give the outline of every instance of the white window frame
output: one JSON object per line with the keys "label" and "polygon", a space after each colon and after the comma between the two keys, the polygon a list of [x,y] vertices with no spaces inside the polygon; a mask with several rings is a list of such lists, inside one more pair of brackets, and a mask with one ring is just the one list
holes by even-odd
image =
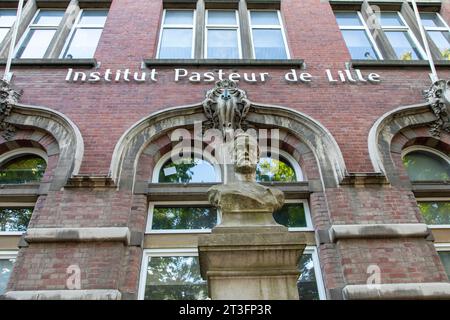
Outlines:
{"label": "white window frame", "polygon": [[427,33],[430,37],[431,41],[433,41],[434,42],[429,34],[430,31],[446,32],[449,33],[449,37],[450,35],[450,27],[438,12],[433,12],[441,22],[443,25],[443,27],[428,27],[424,26],[424,28]]}
{"label": "white window frame", "polygon": [[[204,55],[205,59],[228,59],[226,58],[209,58],[207,53],[208,51],[208,30],[236,30],[237,33],[238,57],[237,59],[242,59],[242,47],[240,31],[240,22],[239,17],[238,10],[234,9],[205,9],[205,36]],[[236,16],[236,25],[232,25],[210,24],[208,22],[208,16],[210,11],[234,11]]]}
{"label": "white window frame", "polygon": [[[222,182],[222,173],[221,167],[214,158],[213,158],[206,153],[201,154],[197,152],[192,151],[194,158],[198,158],[211,164],[215,168],[216,181],[212,182],[205,182],[208,183],[218,183]],[[163,183],[158,181],[159,179],[159,173],[166,161],[170,159],[174,150],[172,150],[163,155],[158,161],[154,167],[152,175],[152,180],[151,178],[152,183]],[[188,182],[191,183],[197,183],[195,182]]]}
{"label": "white window frame", "polygon": [[[153,215],[153,210],[155,206],[171,206],[175,207],[180,206],[190,206],[195,207],[200,206],[200,207],[204,206],[213,207],[208,201],[160,201],[158,202],[152,202],[149,204],[147,221],[145,234],[178,234],[201,233],[210,233],[212,229],[152,229]],[[221,223],[221,218],[219,210],[217,210],[217,225]]]}
{"label": "white window frame", "polygon": [[198,252],[197,248],[179,248],[177,249],[147,249],[143,250],[143,255],[142,259],[139,285],[138,294],[138,300],[143,300],[145,296],[145,288],[147,276],[147,270],[149,259],[152,257],[166,257],[179,256],[194,257],[198,257]]}
{"label": "white window frame", "polygon": [[[373,50],[374,50],[378,57],[375,58],[378,58],[373,60],[383,60],[384,58],[375,41],[360,11],[356,11],[358,16],[359,20],[362,24],[361,26],[352,26],[348,25],[346,26],[342,26],[338,24],[338,26],[341,31],[344,30],[357,30],[364,31],[366,35],[368,38],[369,42],[372,46]],[[338,10],[333,12],[338,13],[351,13],[355,12],[355,11],[347,10]]]}
{"label": "white window frame", "polygon": [[[15,22],[11,25],[6,25],[6,24],[4,25],[0,24],[0,29],[8,29],[7,33],[6,34],[10,31],[13,26],[14,26]],[[17,14],[17,10],[13,8],[1,8],[0,11],[0,15],[1,17],[1,12],[4,11],[12,11],[16,12],[16,16]],[[4,39],[0,42],[1,43]]]}
{"label": "white window frame", "polygon": [[[193,59],[194,57],[195,46],[196,36],[196,15],[197,13],[195,9],[164,9],[163,12],[160,30],[158,42],[157,52],[156,55],[157,59],[167,59],[165,58],[160,58],[160,52],[162,41],[162,37],[164,29],[192,29],[192,36],[191,53],[191,57],[189,58]],[[167,10],[168,11],[189,11],[193,12],[193,21],[192,25],[184,24],[165,24],[165,19]]]}
{"label": "white window frame", "polygon": [[302,254],[302,255],[307,254],[311,254],[313,262],[316,281],[320,300],[325,300],[327,299],[326,294],[321,268],[318,253],[317,247],[315,246],[306,246]]}
{"label": "white window frame", "polygon": [[[74,36],[77,30],[82,29],[102,29],[102,34],[103,32],[104,26],[105,24],[102,25],[98,24],[86,24],[80,25],[79,23],[81,19],[82,15],[84,11],[105,11],[109,13],[109,9],[93,8],[91,9],[81,9],[67,38],[64,45],[60,55],[61,60],[62,59],[69,59],[71,58],[66,58],[64,57],[72,42]],[[97,42],[97,46],[98,48],[98,44]],[[105,22],[106,24],[106,19]]]}
{"label": "white window frame", "polygon": [[[0,208],[28,208],[32,207],[33,209],[36,205],[36,202],[0,202]],[[5,236],[18,236],[22,235],[27,232],[25,231],[0,231],[0,237]]]}
{"label": "white window frame", "polygon": [[[290,59],[291,58],[287,40],[283,21],[280,10],[272,10],[254,9],[250,9],[252,10],[248,10],[248,15],[250,39],[252,48],[252,54],[254,59],[256,59],[255,47],[254,43],[253,34],[253,29],[264,29],[281,30],[282,37],[286,54],[286,59]],[[277,14],[278,19],[279,23],[278,25],[252,25],[251,18],[251,12],[276,12]]]}
{"label": "white window frame", "polygon": [[[54,34],[52,39],[54,38],[58,29],[60,24],[62,23],[64,15],[63,16],[59,24],[58,25],[42,24],[35,24],[34,22],[37,17],[41,11],[61,11],[65,13],[65,9],[51,8],[46,8],[44,9],[37,9],[37,10],[26,30],[17,44],[15,49],[14,52],[14,57],[20,59],[28,59],[26,58],[18,58],[17,55],[19,50],[24,42],[27,38],[29,33],[33,30],[55,30],[55,34]],[[43,56],[41,59],[44,58]],[[40,58],[35,58],[38,59]]]}
{"label": "white window frame", "polygon": [[[420,43],[413,33],[410,27],[402,15],[399,11],[384,11],[381,13],[396,13],[400,18],[403,24],[403,26],[387,26],[389,25],[383,26],[379,20],[379,24],[383,32],[407,32],[407,33],[415,46],[416,46],[419,52],[420,56],[418,60],[428,60],[427,54],[426,53],[422,47]],[[393,46],[390,42],[389,40],[390,45]]]}
{"label": "white window frame", "polygon": [[312,222],[309,205],[307,200],[305,199],[286,199],[284,203],[285,204],[303,204],[305,214],[306,226],[307,227],[288,227],[288,231],[298,231],[296,232],[305,231],[314,231],[314,228]]}

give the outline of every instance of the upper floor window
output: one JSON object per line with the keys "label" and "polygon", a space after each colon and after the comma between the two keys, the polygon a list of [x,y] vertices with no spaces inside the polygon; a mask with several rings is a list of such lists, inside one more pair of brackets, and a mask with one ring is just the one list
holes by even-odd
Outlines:
{"label": "upper floor window", "polygon": [[2,42],[14,23],[16,18],[16,10],[12,9],[0,9],[0,43]]}
{"label": "upper floor window", "polygon": [[336,19],[351,56],[354,59],[367,59],[369,60],[381,58],[381,54],[378,50],[360,12],[353,11],[351,12],[335,12]]}
{"label": "upper floor window", "polygon": [[434,152],[423,150],[417,150],[407,153],[403,158],[403,162],[406,168],[411,181],[445,181],[450,179],[450,166],[449,161],[441,156]]}
{"label": "upper floor window", "polygon": [[273,216],[276,222],[287,227],[292,231],[313,230],[309,209],[308,202],[305,200],[285,200],[285,203],[282,208],[274,212]]}
{"label": "upper floor window", "polygon": [[240,38],[239,29],[239,23],[237,10],[206,10],[206,37],[205,56],[206,58],[227,59],[234,59],[241,58]]}
{"label": "upper floor window", "polygon": [[44,57],[55,34],[64,15],[65,10],[38,10],[24,35],[21,40],[16,53],[16,58],[42,58]]}
{"label": "upper floor window", "polygon": [[26,231],[33,211],[33,207],[4,207],[0,209],[0,232],[21,232]]}
{"label": "upper floor window", "polygon": [[75,59],[78,58],[89,58],[93,57],[105,24],[108,12],[107,10],[81,10],[81,11],[73,27],[64,51],[63,52],[63,58]]}
{"label": "upper floor window", "polygon": [[440,258],[446,271],[447,275],[450,281],[450,245],[448,244],[437,244],[435,245],[438,252]]}
{"label": "upper floor window", "polygon": [[40,181],[44,174],[47,165],[44,159],[36,155],[24,155],[12,159],[7,161],[0,166],[0,184],[19,184],[24,183],[35,182]]}
{"label": "upper floor window", "polygon": [[0,250],[0,295],[4,294],[11,274],[17,253],[18,252],[1,252]]}
{"label": "upper floor window", "polygon": [[396,58],[400,60],[418,60],[426,57],[416,39],[410,30],[410,29],[399,12],[380,12],[380,24],[396,55]]}
{"label": "upper floor window", "polygon": [[256,180],[259,182],[294,182],[303,180],[302,174],[300,169],[296,162],[287,160],[287,155],[283,156],[278,156],[278,158],[266,157],[261,157],[257,165],[256,172]]}
{"label": "upper floor window", "polygon": [[194,24],[195,10],[164,10],[162,28],[161,27],[160,41],[158,53],[158,58],[173,58],[186,59],[193,58],[194,50],[193,51],[194,37]]}
{"label": "upper floor window", "polygon": [[439,50],[439,53],[442,59],[450,60],[450,30],[448,26],[439,14],[434,12],[428,12],[426,13],[422,13],[420,14],[423,25],[428,35]]}
{"label": "upper floor window", "polygon": [[258,11],[252,10],[250,13],[250,20],[253,49],[253,54],[256,59],[287,59],[288,57],[286,46],[286,41],[279,11]]}

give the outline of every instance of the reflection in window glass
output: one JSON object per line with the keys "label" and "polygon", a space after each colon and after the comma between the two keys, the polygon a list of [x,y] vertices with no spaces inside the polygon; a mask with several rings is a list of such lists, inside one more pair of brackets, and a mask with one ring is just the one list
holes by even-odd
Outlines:
{"label": "reflection in window glass", "polygon": [[10,232],[15,231],[26,231],[34,208],[0,208],[0,231],[6,231]]}
{"label": "reflection in window glass", "polygon": [[342,34],[351,55],[352,59],[376,59],[378,58],[368,37],[365,30],[342,30]]}
{"label": "reflection in window glass", "polygon": [[58,26],[62,19],[64,15],[64,11],[60,10],[41,10],[35,19],[33,23],[33,24],[37,25],[54,26]]}
{"label": "reflection in window glass", "polygon": [[208,296],[206,281],[201,278],[198,257],[188,256],[173,256],[171,257],[150,257],[148,262],[146,283],[145,288],[145,300],[205,300]]}
{"label": "reflection in window glass", "polygon": [[280,24],[277,11],[252,11],[250,12],[251,20],[251,24],[254,25],[274,25],[279,26]]}
{"label": "reflection in window glass", "polygon": [[294,228],[307,227],[306,217],[304,205],[303,203],[288,203],[283,206],[280,210],[276,211],[273,215],[276,222],[280,224],[290,228]]}
{"label": "reflection in window glass", "polygon": [[38,156],[32,155],[25,155],[11,160],[0,166],[0,184],[16,184],[40,181],[44,174],[47,165],[46,164],[45,160]]}
{"label": "reflection in window glass", "polygon": [[10,9],[0,9],[0,43],[2,42],[12,26],[14,24],[16,16],[16,10]]}
{"label": "reflection in window glass", "polygon": [[17,57],[24,58],[43,58],[46,51],[56,31],[57,30],[40,30],[34,29],[36,30],[30,30],[25,39],[22,43],[19,49]]}
{"label": "reflection in window glass", "polygon": [[314,265],[312,254],[303,254],[300,259],[299,266],[300,275],[297,284],[299,295],[300,300],[320,300],[319,294],[316,276],[315,274]]}
{"label": "reflection in window glass", "polygon": [[441,58],[448,60],[450,60],[450,33],[448,32],[436,31],[429,31],[428,33],[431,38],[435,44],[438,48],[441,55]]}
{"label": "reflection in window glass", "polygon": [[198,159],[186,158],[178,160],[174,163],[172,160],[168,160],[162,167],[159,173],[159,178],[158,182],[167,183],[197,183],[218,182],[214,166],[208,162],[204,160]]}
{"label": "reflection in window glass", "polygon": [[419,201],[418,205],[424,218],[426,223],[430,225],[435,225],[450,224],[450,202],[425,201]]}
{"label": "reflection in window glass", "polygon": [[193,10],[167,10],[165,15],[164,24],[181,25],[192,25],[193,23]]}
{"label": "reflection in window glass", "polygon": [[335,16],[338,24],[340,27],[357,26],[363,26],[363,25],[356,11],[351,11],[353,12],[335,12]]}
{"label": "reflection in window glass", "polygon": [[209,10],[208,13],[208,22],[207,20],[208,25],[235,25],[237,24],[236,17],[236,13],[233,9],[233,11],[213,10]]}
{"label": "reflection in window glass", "polygon": [[450,252],[446,251],[438,251],[438,253],[440,257],[446,271],[447,275],[449,278],[450,281]]}
{"label": "reflection in window glass", "polygon": [[436,13],[432,12],[421,12],[420,15],[422,23],[424,27],[446,27],[438,17]]}
{"label": "reflection in window glass", "polygon": [[217,223],[217,212],[215,208],[211,207],[181,207],[172,206],[168,207],[162,206],[155,206],[153,210],[152,229],[154,230],[199,229],[212,229]]}
{"label": "reflection in window glass", "polygon": [[289,162],[281,157],[277,160],[266,157],[261,157],[256,169],[256,180],[259,182],[293,182],[298,181],[294,169]]}
{"label": "reflection in window glass", "polygon": [[207,55],[208,58],[226,59],[235,59],[239,58],[238,38],[237,30],[220,29],[209,29],[207,35],[208,38]]}
{"label": "reflection in window glass", "polygon": [[159,58],[170,58],[175,59],[190,58],[192,53],[192,35],[193,31],[189,28],[184,29],[166,28],[162,32],[161,44],[159,54]]}
{"label": "reflection in window glass", "polygon": [[10,277],[13,268],[14,260],[15,259],[0,259],[0,295],[4,294],[7,287],[8,281]]}
{"label": "reflection in window glass", "polygon": [[255,59],[286,59],[287,57],[286,51],[282,34],[282,31],[279,29],[254,29],[252,33],[255,53]]}
{"label": "reflection in window glass", "polygon": [[404,26],[404,24],[397,12],[381,12],[380,15],[380,22],[381,26],[385,27]]}
{"label": "reflection in window glass", "polygon": [[408,173],[409,177],[411,181],[442,181],[449,180],[450,174],[450,166],[448,162],[439,156],[433,153],[425,151],[419,150],[421,151],[414,151],[409,153],[404,156],[403,161]]}
{"label": "reflection in window glass", "polygon": [[402,60],[416,60],[420,59],[420,55],[419,51],[417,47],[413,42],[407,31],[385,31],[385,34],[390,42],[391,45],[396,53],[397,59]]}

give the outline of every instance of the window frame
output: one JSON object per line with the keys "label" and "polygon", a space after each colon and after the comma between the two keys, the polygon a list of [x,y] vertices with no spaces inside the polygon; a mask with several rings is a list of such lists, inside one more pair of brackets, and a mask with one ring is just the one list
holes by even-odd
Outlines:
{"label": "window frame", "polygon": [[[191,57],[187,59],[193,59],[195,52],[196,35],[197,19],[197,9],[173,8],[168,9],[164,9],[163,11],[160,29],[157,49],[156,52],[156,59],[173,59],[171,58],[160,58],[160,53],[162,41],[162,37],[164,29],[192,29]],[[169,25],[164,24],[167,11],[193,11],[193,21],[192,25],[188,26],[187,24],[167,24]],[[181,59],[179,58],[173,58],[176,59]]]}
{"label": "window frame", "polygon": [[[430,12],[433,13],[437,16],[437,19],[444,25],[441,27],[428,27],[424,25],[423,26],[424,29],[429,39],[430,42],[431,40],[436,47],[437,47],[437,45],[434,41],[429,33],[430,32],[447,32],[450,40],[450,27],[438,12]],[[425,12],[423,13],[427,13],[429,12]],[[440,51],[439,54],[441,54]],[[443,57],[439,58],[442,59],[442,58]]]}
{"label": "window frame", "polygon": [[307,246],[306,246],[302,254],[303,255],[307,254],[311,254],[313,262],[316,281],[317,287],[318,288],[319,300],[327,300],[326,292],[325,288],[321,269],[320,262],[318,254],[318,250],[316,246],[309,245]]}
{"label": "window frame", "polygon": [[[241,22],[239,18],[239,13],[237,9],[205,9],[205,15],[204,38],[204,46],[203,55],[204,59],[211,59],[226,60],[230,58],[208,58],[208,30],[212,29],[213,30],[236,30],[237,35],[238,55],[237,59],[243,59],[242,45],[241,40],[242,42],[241,35]],[[226,25],[214,24],[210,25],[208,22],[209,12],[212,11],[234,11],[236,18],[236,25]]]}
{"label": "window frame", "polygon": [[[422,198],[416,198],[417,203],[422,202],[450,202],[450,197],[440,197],[442,198],[436,197],[426,197]],[[433,229],[450,229],[450,224],[427,224],[428,228]]]}
{"label": "window frame", "polygon": [[[377,55],[377,59],[373,59],[374,61],[379,60],[384,60],[383,54],[382,53],[379,49],[377,44],[371,32],[370,31],[366,22],[360,11],[356,11],[356,12],[360,21],[362,24],[362,26],[340,26],[336,19],[336,22],[341,32],[342,38],[343,38],[345,43],[346,43],[342,33],[343,30],[357,30],[364,31],[373,49]],[[335,10],[334,13],[341,12],[355,12],[355,11],[349,10]],[[349,52],[350,56],[351,56],[350,50],[348,48],[347,43],[346,46]],[[366,59],[369,60],[371,59]]]}
{"label": "window frame", "polygon": [[314,227],[312,222],[310,210],[308,200],[306,199],[286,199],[284,203],[285,204],[303,204],[305,215],[306,227],[288,227],[288,231],[297,232],[314,231]]}
{"label": "window frame", "polygon": [[[62,59],[72,59],[65,57],[65,56],[72,42],[74,36],[76,32],[80,29],[102,29],[102,34],[103,32],[109,12],[109,9],[99,8],[90,8],[88,9],[80,9],[80,10],[68,35],[66,39],[62,50],[61,51],[59,58]],[[103,26],[93,24],[81,25],[79,23],[81,19],[82,15],[84,11],[106,11],[107,13],[105,23]],[[98,41],[96,49],[97,48],[98,48]],[[95,56],[95,52],[94,50],[94,54]],[[73,58],[76,59],[78,58]]]}
{"label": "window frame", "polygon": [[[430,147],[426,146],[420,146],[414,145],[416,146],[411,146],[404,149],[401,153],[401,157],[402,161],[405,156],[410,153],[415,151],[419,151],[428,152],[433,154],[441,158],[447,162],[450,167],[450,157],[448,156],[444,153],[440,151]],[[414,182],[421,183],[426,183],[426,180],[422,181],[416,181],[410,180],[413,184]]]}
{"label": "window frame", "polygon": [[[46,54],[49,49],[51,44],[58,32],[59,27],[64,20],[64,16],[67,12],[67,8],[63,9],[57,8],[38,8],[34,14],[34,15],[20,39],[17,43],[15,47],[13,57],[16,59],[47,59]],[[56,30],[46,50],[43,57],[39,58],[23,58],[17,56],[20,49],[24,43],[28,36],[31,30]],[[34,22],[40,13],[42,11],[60,11],[64,13],[58,25],[45,25],[35,24]]]}
{"label": "window frame", "polygon": [[[36,202],[0,202],[0,209],[7,208],[33,208],[32,214],[34,211],[34,207],[36,206]],[[0,229],[0,237],[3,236],[20,236],[26,233],[26,231],[1,231]]]}
{"label": "window frame", "polygon": [[[149,203],[147,220],[145,234],[188,234],[192,233],[196,234],[201,233],[211,233],[211,229],[152,229],[153,217],[153,211],[155,206],[175,206],[173,207],[182,206],[187,206],[192,205],[192,207],[213,207],[208,201],[156,201]],[[221,221],[221,216],[219,210],[217,210],[217,226]]]}
{"label": "window frame", "polygon": [[198,257],[198,248],[168,248],[166,249],[144,249],[143,252],[141,264],[141,270],[139,279],[138,296],[138,300],[144,300],[145,294],[145,288],[147,277],[147,270],[149,258],[154,257],[170,257],[177,256],[194,257]]}
{"label": "window frame", "polygon": [[[13,264],[13,268],[18,255],[18,250],[0,250],[0,260],[14,260]],[[13,271],[12,269],[10,277]],[[9,282],[9,279],[8,280]]]}
{"label": "window frame", "polygon": [[[4,38],[2,39],[0,39],[0,45],[6,38],[6,37],[11,30],[11,29],[14,25],[16,23],[17,13],[17,9],[13,8],[0,8],[0,13],[3,11],[14,11],[16,15],[15,19],[12,25],[11,26],[3,25],[0,24],[0,29],[8,29],[7,33],[6,33]],[[1,14],[0,15],[1,17]]]}
{"label": "window frame", "polygon": [[[399,18],[403,24],[402,26],[397,26],[381,25],[381,19],[378,18],[380,27],[383,33],[390,32],[406,32],[409,36],[411,40],[418,50],[420,55],[416,61],[428,60],[428,56],[420,43],[412,31],[410,27],[400,11],[387,10],[380,13],[396,13]],[[395,53],[395,49],[389,39],[387,39],[390,46],[391,46]],[[397,57],[396,57],[397,60],[402,60]],[[411,60],[414,61],[414,59]],[[387,38],[387,34],[386,37]]]}
{"label": "window frame", "polygon": [[[281,30],[282,37],[286,54],[286,59],[291,59],[290,51],[288,45],[287,37],[286,35],[285,28],[281,13],[279,9],[269,10],[271,9],[247,9],[247,16],[249,28],[249,35],[252,49],[252,53],[253,59],[257,59],[256,57],[254,41],[253,36],[253,29],[262,29]],[[253,26],[251,19],[251,11],[256,12],[276,12],[278,18],[279,24],[278,26],[274,25],[259,25]],[[278,59],[283,61],[284,59]],[[274,59],[279,60],[277,59],[277,58]]]}

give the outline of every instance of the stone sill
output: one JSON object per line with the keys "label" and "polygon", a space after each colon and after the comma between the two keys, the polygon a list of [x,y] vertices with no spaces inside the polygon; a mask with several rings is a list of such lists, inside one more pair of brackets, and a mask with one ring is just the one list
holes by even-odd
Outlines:
{"label": "stone sill", "polygon": [[303,66],[304,60],[300,59],[271,60],[257,59],[144,59],[143,62],[148,67],[187,67],[220,66],[232,68],[235,67],[283,67],[300,68]]}
{"label": "stone sill", "polygon": [[45,188],[41,188],[41,184],[29,183],[31,184],[0,184],[0,201],[13,202],[17,201],[22,202],[35,202],[38,196],[46,192],[42,192]]}
{"label": "stone sill", "polygon": [[[73,66],[80,67],[94,67],[98,65],[96,59],[12,59],[12,65],[17,66],[21,66],[44,67],[69,67]],[[8,59],[0,59],[0,65],[6,65]]]}
{"label": "stone sill", "polygon": [[[412,61],[396,60],[350,60],[350,66],[354,68],[359,68],[363,67],[372,68],[370,67],[379,68],[386,68],[384,67],[395,68],[411,67],[420,68],[429,68],[429,64],[427,60],[416,60]],[[450,67],[450,61],[446,60],[435,61],[435,67]]]}
{"label": "stone sill", "polygon": [[415,196],[420,198],[429,197],[450,197],[450,182],[446,183],[441,181],[428,181],[424,182],[412,182],[412,190]]}
{"label": "stone sill", "polygon": [[384,174],[378,173],[348,173],[341,182],[341,185],[384,185],[389,184],[389,183]]}

